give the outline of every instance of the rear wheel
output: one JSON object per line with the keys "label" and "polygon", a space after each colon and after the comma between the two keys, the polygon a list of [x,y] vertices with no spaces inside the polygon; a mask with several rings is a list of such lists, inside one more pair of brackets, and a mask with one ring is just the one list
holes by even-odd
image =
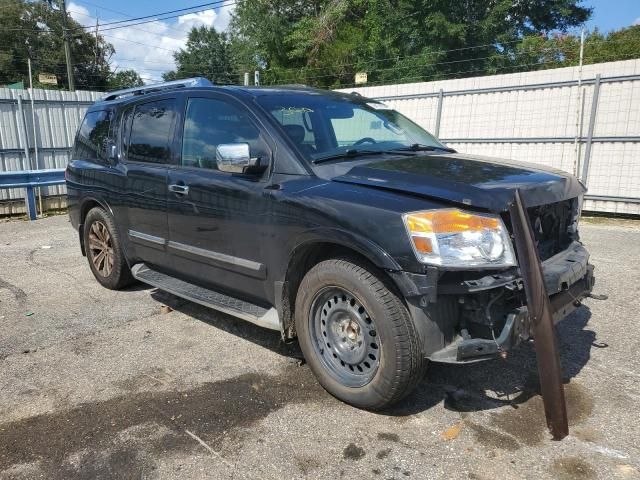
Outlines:
{"label": "rear wheel", "polygon": [[375,410],[389,406],[409,393],[421,378],[424,370],[422,350],[412,319],[400,298],[379,278],[367,268],[350,259],[332,259],[317,264],[305,276],[299,288],[296,303],[296,327],[301,348],[310,367],[324,388],[339,399],[358,407]]}
{"label": "rear wheel", "polygon": [[85,249],[91,270],[100,284],[110,289],[119,289],[129,285],[134,281],[123,253],[122,246],[112,217],[102,208],[95,207],[88,212],[84,224],[84,241]]}

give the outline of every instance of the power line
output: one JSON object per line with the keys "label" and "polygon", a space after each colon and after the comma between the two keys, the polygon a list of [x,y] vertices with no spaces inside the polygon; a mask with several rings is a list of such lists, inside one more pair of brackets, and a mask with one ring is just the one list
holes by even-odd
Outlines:
{"label": "power line", "polygon": [[[152,35],[162,37],[168,36],[166,34],[158,33],[143,29],[140,28],[130,27],[132,31],[133,30],[138,31]],[[97,18],[79,11],[72,10],[68,10],[68,12],[83,16],[89,18],[94,19]],[[169,28],[173,30],[177,31],[184,35],[189,33],[185,31],[180,29],[170,27],[168,24],[164,24]],[[101,24],[99,26],[101,27],[105,24]]]}
{"label": "power line", "polygon": [[[218,0],[216,1],[202,4],[175,10],[167,11],[149,15],[137,17],[132,18],[128,20],[122,20],[114,21],[103,24],[105,26],[140,20],[172,14],[179,12],[183,12],[204,7],[210,7],[194,12],[187,12],[190,13],[198,13],[204,11],[210,10],[212,6],[214,7],[229,0]],[[83,28],[94,28],[91,26],[83,26]],[[236,3],[235,0],[233,2],[234,5]],[[170,18],[176,18],[174,17],[167,17]],[[180,14],[175,16],[181,16]]]}
{"label": "power line", "polygon": [[[105,31],[109,31],[124,28],[129,28],[133,26],[145,24],[150,23],[159,22],[170,19],[175,18],[182,16],[183,15],[175,15],[173,16],[169,16],[146,21],[143,21],[126,25],[120,26],[110,27],[102,30]],[[228,6],[235,5],[236,2],[233,0],[223,0],[232,2],[221,6]],[[210,9],[191,12],[189,13],[200,13]]]}
{"label": "power line", "polygon": [[[379,68],[375,67],[370,70],[371,73],[376,73],[399,70],[410,68],[423,68],[447,65],[461,64],[495,59],[496,61],[511,60],[520,56],[531,54],[537,55],[552,54],[566,54],[564,50],[552,46],[540,49],[532,48],[526,49],[522,51],[511,53],[508,57],[499,56],[487,56],[440,62],[421,62],[410,65],[399,65],[383,68]],[[310,70],[316,70],[316,68],[303,68],[263,69],[262,72],[268,72],[273,71],[283,77],[296,78],[302,77],[308,79],[317,79],[344,76],[352,72],[335,72],[319,75],[310,76],[306,75]],[[236,68],[227,69],[225,68],[211,68],[211,64],[191,64],[188,68],[182,69],[182,73],[189,74],[205,74],[226,73],[232,75],[239,75],[244,72]],[[149,64],[165,64],[165,62],[141,61],[131,58],[118,58],[116,62],[136,62],[140,65],[145,66]],[[151,71],[165,72],[167,70],[163,68],[144,68],[144,70]],[[552,59],[547,62],[562,62],[562,59]],[[94,63],[74,63],[74,65],[91,65]],[[17,55],[9,53],[12,57],[17,57]],[[508,68],[508,65],[499,68]],[[436,75],[444,75],[444,72]],[[147,46],[152,47],[151,45],[141,44]],[[345,63],[343,66],[350,65]],[[127,39],[120,39],[127,41]]]}
{"label": "power line", "polygon": [[[102,24],[101,26],[105,26],[128,22],[134,22],[139,19],[162,16],[164,18],[154,18],[150,20],[142,21],[135,23],[128,23],[125,25],[113,26],[102,30],[107,31],[125,28],[129,28],[138,25],[163,21],[183,16],[185,13],[175,15],[163,16],[170,13],[189,10],[200,7],[196,6],[178,10],[170,11],[153,15],[122,20]],[[219,0],[202,5],[210,5],[210,7],[198,10],[188,11],[186,14],[199,13],[205,12],[211,10],[211,7],[227,7],[237,5],[237,0]],[[43,29],[26,29],[18,27],[0,27],[0,29],[7,31],[29,31],[49,33],[56,33],[49,28]],[[80,25],[73,27],[77,29],[94,29],[95,25]],[[188,33],[168,25],[169,28],[173,28],[183,33]],[[84,14],[80,12],[74,12]]]}
{"label": "power line", "polygon": [[111,38],[127,42],[140,45],[142,46],[146,46],[150,48],[155,49],[166,51],[172,53],[173,53],[177,50],[173,50],[147,44],[120,37],[119,37],[112,35],[103,35],[105,34],[101,35],[107,38]]}

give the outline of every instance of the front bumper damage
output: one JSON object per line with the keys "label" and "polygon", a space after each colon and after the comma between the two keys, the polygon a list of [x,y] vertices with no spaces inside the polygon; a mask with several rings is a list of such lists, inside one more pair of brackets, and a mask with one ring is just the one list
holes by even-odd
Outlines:
{"label": "front bumper damage", "polygon": [[[499,336],[495,339],[469,338],[460,338],[445,348],[434,353],[429,357],[433,361],[456,363],[478,361],[493,357],[509,350],[523,341],[528,340],[531,336],[531,324],[527,307],[523,306],[508,314],[506,322]],[[589,296],[595,283],[592,265],[588,265],[586,274],[566,289],[549,296],[553,312],[554,325],[561,321],[581,305],[581,300]]]}
{"label": "front bumper damage", "polygon": [[[593,265],[589,264],[589,253],[580,242],[574,242],[562,252],[542,262],[544,280],[553,312],[553,320],[556,325],[580,306],[582,300],[591,294],[595,281]],[[471,336],[466,332],[458,332],[445,347],[431,353],[428,358],[433,361],[449,363],[469,363],[488,359],[507,352],[518,344],[532,337],[532,326],[525,300],[522,305],[513,308],[505,314],[506,318],[501,330],[488,338]],[[523,286],[517,272],[511,271],[462,282],[449,290],[444,286],[438,286],[438,302],[442,298],[440,294],[447,293],[455,296],[454,292],[466,292],[469,296],[479,292],[496,291],[507,289],[514,291],[521,291]]]}

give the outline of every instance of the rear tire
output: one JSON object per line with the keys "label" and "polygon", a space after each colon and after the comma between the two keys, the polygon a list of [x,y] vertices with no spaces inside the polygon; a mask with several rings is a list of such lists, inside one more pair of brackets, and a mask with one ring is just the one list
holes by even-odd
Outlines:
{"label": "rear tire", "polygon": [[85,219],[83,231],[84,245],[89,265],[97,281],[106,288],[117,290],[132,284],[135,280],[125,259],[120,239],[112,217],[103,208],[93,207],[88,213]]}
{"label": "rear tire", "polygon": [[398,295],[369,269],[349,257],[323,261],[313,267],[302,280],[296,300],[295,318],[300,346],[311,369],[321,385],[335,397],[356,407],[374,410],[384,409],[406,396],[423,377],[425,363],[421,344],[410,314]]}

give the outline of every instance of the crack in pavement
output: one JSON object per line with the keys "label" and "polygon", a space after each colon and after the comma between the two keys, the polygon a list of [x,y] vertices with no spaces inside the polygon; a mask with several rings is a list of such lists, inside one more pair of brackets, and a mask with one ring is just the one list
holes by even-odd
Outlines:
{"label": "crack in pavement", "polygon": [[9,282],[0,277],[0,289],[4,289],[8,290],[13,294],[15,298],[19,303],[23,303],[26,299],[27,295],[24,290]]}

